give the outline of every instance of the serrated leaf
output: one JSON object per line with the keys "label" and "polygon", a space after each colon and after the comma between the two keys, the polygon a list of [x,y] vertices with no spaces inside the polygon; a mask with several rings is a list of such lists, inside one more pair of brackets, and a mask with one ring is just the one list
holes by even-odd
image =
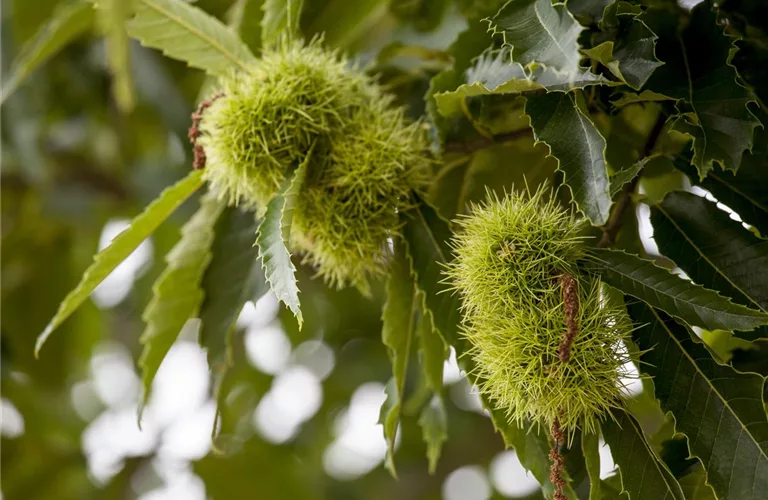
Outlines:
{"label": "serrated leaf", "polygon": [[736,174],[726,171],[711,171],[703,181],[699,182],[695,170],[688,162],[681,158],[675,161],[675,167],[681,170],[689,176],[692,182],[707,190],[721,202],[737,212],[743,221],[754,226],[764,237],[768,236],[768,186],[765,181],[765,172],[768,165],[765,160],[768,156],[768,129],[762,129],[756,136],[757,141],[752,153],[746,154]]}
{"label": "serrated leaf", "polygon": [[589,17],[598,22],[603,18],[605,8],[617,0],[568,0],[566,4],[569,11],[576,16],[584,16]]}
{"label": "serrated leaf", "polygon": [[417,289],[423,293],[424,314],[448,345],[454,345],[458,338],[458,326],[460,319],[458,296],[453,293],[444,281],[443,268],[452,258],[449,242],[452,233],[449,224],[439,216],[435,209],[421,201],[418,207],[404,214],[402,233],[412,273],[415,278]]}
{"label": "serrated leaf", "polygon": [[392,476],[397,478],[396,469],[394,463],[394,449],[395,445],[400,413],[401,401],[399,397],[395,379],[391,378],[385,387],[386,398],[380,410],[379,419],[378,423],[382,425],[384,437],[387,443],[387,451],[385,459],[385,466]]}
{"label": "serrated leaf", "polygon": [[163,360],[175,341],[187,320],[196,316],[203,300],[203,291],[200,286],[202,278],[211,259],[211,247],[214,237],[214,226],[225,205],[211,191],[201,198],[201,206],[193,217],[182,227],[180,239],[166,257],[167,266],[153,286],[153,295],[141,318],[147,323],[140,340],[144,347],[139,362],[142,374],[143,394],[142,409],[149,399],[153,380]]}
{"label": "serrated leaf", "polygon": [[601,488],[602,484],[600,477],[600,470],[599,439],[597,433],[582,433],[581,440],[582,453],[584,457],[585,465],[590,483],[589,500],[602,500]]}
{"label": "serrated leaf", "polygon": [[214,76],[227,76],[233,70],[250,71],[256,63],[256,59],[247,47],[232,30],[205,12],[181,0],[135,0],[135,15],[128,23],[128,32],[130,36],[140,41],[143,45],[160,50],[169,57],[186,62],[189,66],[201,69]]}
{"label": "serrated leaf", "polygon": [[397,427],[400,417],[400,407],[403,401],[408,363],[414,340],[419,302],[411,277],[409,266],[402,241],[396,239],[394,243],[394,253],[386,289],[387,297],[382,314],[382,341],[387,348],[393,367],[394,392],[390,395],[394,402],[386,413],[384,431],[388,446],[386,464],[392,475],[396,477],[396,471],[394,463],[394,449]]}
{"label": "serrated leaf", "polygon": [[611,85],[615,83],[586,69],[579,69],[571,74],[560,73],[545,67],[540,67],[531,72],[526,72],[519,63],[510,63],[507,49],[496,52],[487,52],[478,57],[473,66],[466,70],[466,83],[446,92],[439,92],[434,95],[437,108],[441,115],[448,117],[459,116],[464,113],[464,103],[467,98],[486,95],[542,94],[546,91],[566,91],[594,85]]}
{"label": "serrated leaf", "polygon": [[444,363],[448,356],[449,351],[440,334],[432,327],[432,322],[425,320],[419,322],[418,332],[419,342],[419,349],[421,357],[421,364],[429,389],[434,393],[438,395],[442,393],[443,385],[443,377]]}
{"label": "serrated leaf", "polygon": [[212,258],[202,279],[202,287],[204,298],[199,315],[201,322],[199,338],[201,346],[206,349],[210,369],[217,375],[221,375],[231,363],[232,337],[236,320],[245,303],[249,300],[255,299],[267,289],[257,250],[253,244],[259,221],[253,213],[234,207],[226,207],[219,218],[215,228],[215,237],[211,246]]}
{"label": "serrated leaf", "polygon": [[96,5],[100,15],[101,23],[106,35],[107,59],[113,78],[113,93],[118,107],[125,112],[131,111],[135,105],[133,82],[130,69],[129,52],[129,40],[126,28],[126,23],[132,9],[133,0],[97,0]]}
{"label": "serrated leaf", "polygon": [[708,481],[719,497],[746,500],[760,500],[768,489],[768,425],[763,398],[764,379],[758,374],[737,372],[730,367],[717,364],[707,350],[698,340],[694,340],[688,330],[663,313],[639,302],[627,306],[637,328],[633,333],[634,340],[643,351],[639,368],[654,379],[655,393],[663,410],[674,414],[677,431],[686,435],[691,454],[699,458],[707,471]]}
{"label": "serrated leaf", "polygon": [[292,311],[297,320],[300,329],[303,322],[295,274],[296,269],[291,260],[291,255],[287,247],[290,237],[293,214],[300,189],[303,184],[311,157],[311,148],[302,163],[293,171],[292,175],[287,176],[277,195],[268,204],[264,216],[257,232],[256,243],[265,273],[266,279],[275,295]]}
{"label": "serrated leaf", "polygon": [[748,331],[768,323],[768,314],[735,303],[714,291],[684,279],[658,266],[653,262],[619,250],[601,249],[591,249],[590,253],[595,259],[590,266],[601,275],[604,282],[619,290],[690,324],[710,330],[739,330]]}
{"label": "serrated leaf", "polygon": [[735,172],[741,164],[743,153],[752,147],[754,130],[760,123],[748,108],[749,103],[755,101],[754,93],[738,82],[736,70],[730,63],[734,41],[725,35],[709,2],[703,2],[694,7],[685,29],[678,34],[677,19],[666,10],[650,10],[643,18],[660,37],[657,44],[657,55],[666,65],[657,69],[647,85],[649,90],[678,100],[677,106],[681,117],[676,124],[676,129],[690,134],[694,139],[694,162],[701,178],[705,177],[715,163],[721,163],[725,168]]}
{"label": "serrated leaf", "polygon": [[164,221],[188,198],[203,184],[202,171],[194,171],[171,187],[167,188],[134,219],[129,227],[118,235],[109,245],[94,257],[94,261],[84,274],[75,289],[70,292],[60,305],[57,312],[37,339],[35,349],[36,357],[49,336],[59,326],[88,298],[93,290],[124,260]]}
{"label": "serrated leaf", "polygon": [[638,422],[634,418],[624,411],[618,411],[613,414],[616,420],[608,419],[603,423],[602,428],[604,439],[611,449],[614,460],[619,467],[622,483],[622,490],[628,493],[630,500],[637,499],[674,499],[681,500],[685,499],[679,484],[663,462],[654,453]]}
{"label": "serrated leaf", "polygon": [[[651,219],[654,230],[654,238],[661,252],[679,265],[693,281],[719,292],[731,298],[738,304],[768,312],[768,241],[759,238],[717,207],[715,203],[687,192],[676,191],[668,194],[662,203],[651,207]],[[768,328],[761,327],[746,335],[749,339],[768,338]]]}
{"label": "serrated leaf", "polygon": [[768,312],[768,241],[759,238],[749,231],[710,201],[688,192],[676,191],[668,194],[660,205],[651,206],[651,220],[654,227],[654,238],[663,254],[675,261],[693,281],[718,291],[744,305]]}
{"label": "serrated leaf", "polygon": [[663,156],[654,154],[643,158],[627,168],[614,172],[614,174],[610,176],[610,194],[612,198],[619,194],[624,186],[638,176],[643,169],[650,163],[667,160]]}
{"label": "serrated leaf", "polygon": [[545,143],[550,149],[551,155],[559,161],[559,170],[565,174],[565,183],[569,186],[580,211],[595,225],[603,225],[608,219],[611,205],[610,186],[605,159],[605,140],[591,121],[585,110],[581,97],[562,93],[546,93],[548,94],[527,97],[526,112],[529,116],[536,140]]}
{"label": "serrated leaf", "polygon": [[447,415],[444,403],[440,396],[435,395],[427,405],[425,405],[420,415],[418,422],[422,429],[423,437],[427,448],[428,468],[429,474],[434,474],[441,452],[443,444],[448,439],[447,428]]}
{"label": "serrated leaf", "polygon": [[263,16],[261,22],[261,35],[262,45],[266,47],[275,44],[280,36],[294,37],[299,34],[299,22],[303,6],[303,0],[264,0],[263,7]]}
{"label": "serrated leaf", "polygon": [[551,0],[519,0],[506,3],[491,20],[489,30],[496,34],[502,34],[505,44],[511,46],[511,58],[525,67],[531,65],[543,65],[567,75],[576,74],[579,70],[580,55],[578,41],[582,28],[562,3],[552,4]]}
{"label": "serrated leaf", "polygon": [[[602,22],[602,36],[598,38],[599,45],[583,51],[589,57],[596,60],[608,68],[612,74],[638,91],[648,80],[656,68],[663,64],[655,57],[655,45],[658,38],[636,14],[628,12],[620,12],[619,8],[625,2],[616,2],[605,9]],[[604,42],[602,38],[610,38]]]}
{"label": "serrated leaf", "polygon": [[91,28],[94,18],[93,8],[87,2],[73,2],[55,10],[51,18],[21,49],[13,61],[2,83],[2,89],[0,99],[0,104],[4,103],[20,86],[28,76],[72,41],[79,37]]}

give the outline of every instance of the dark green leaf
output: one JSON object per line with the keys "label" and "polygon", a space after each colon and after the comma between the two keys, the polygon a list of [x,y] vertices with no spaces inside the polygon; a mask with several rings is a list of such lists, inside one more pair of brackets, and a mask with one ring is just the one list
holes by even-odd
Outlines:
{"label": "dark green leaf", "polygon": [[419,323],[418,331],[419,341],[419,348],[421,356],[421,363],[422,367],[428,387],[436,394],[441,394],[443,386],[443,375],[444,363],[448,356],[449,351],[440,334],[434,329],[430,321],[424,320]]}
{"label": "dark green leaf", "polygon": [[657,69],[648,83],[648,90],[679,100],[678,107],[681,117],[675,126],[680,130],[689,133],[694,139],[694,162],[701,178],[705,177],[716,162],[735,172],[741,164],[743,153],[752,147],[754,129],[760,124],[748,107],[748,103],[755,101],[754,94],[738,82],[736,70],[730,63],[733,41],[725,35],[709,2],[703,2],[695,6],[685,29],[678,34],[677,18],[666,9],[652,10],[643,18],[660,38],[657,45],[657,56],[666,64]]}
{"label": "dark green leaf", "polygon": [[252,212],[244,211],[236,207],[227,207],[221,214],[215,228],[215,238],[212,244],[212,259],[202,279],[202,287],[204,294],[204,300],[200,309],[200,343],[206,350],[210,368],[216,375],[224,372],[231,362],[232,337],[236,320],[245,303],[249,300],[255,299],[268,290],[258,256],[258,251],[253,244],[259,221]]}
{"label": "dark green leaf", "polygon": [[760,239],[720,209],[712,202],[688,192],[676,191],[667,195],[661,204],[651,207],[651,220],[654,227],[654,238],[663,254],[675,261],[693,281],[732,297],[734,301],[753,308],[768,311],[768,241]]}
{"label": "dark green leaf", "polygon": [[28,76],[72,41],[84,34],[92,26],[94,17],[92,6],[85,2],[73,2],[55,10],[51,18],[21,49],[19,53],[14,59],[9,70],[7,71],[2,84],[2,94],[0,98],[0,104],[4,103],[9,96],[15,92]]}
{"label": "dark green leaf", "polygon": [[396,475],[394,463],[394,447],[400,407],[403,401],[408,363],[414,340],[419,302],[414,286],[402,241],[395,240],[394,255],[387,284],[387,299],[382,312],[382,341],[387,348],[393,367],[394,393],[390,395],[394,401],[385,417],[385,435],[388,445],[386,464],[392,474]]}
{"label": "dark green leaf", "polygon": [[263,16],[261,22],[261,35],[262,45],[266,47],[274,44],[280,36],[285,35],[289,38],[298,35],[299,22],[303,5],[303,0],[264,0],[263,7]]}
{"label": "dark green leaf", "polygon": [[768,490],[768,425],[763,398],[763,378],[755,374],[737,372],[730,367],[717,364],[699,341],[693,339],[688,330],[663,313],[640,302],[628,305],[629,312],[636,325],[633,338],[642,351],[640,369],[653,378],[656,395],[664,411],[672,412],[675,418],[677,431],[687,435],[690,453],[699,458],[707,471],[708,480],[720,498],[751,500],[761,499]]}
{"label": "dark green leaf", "polygon": [[144,45],[161,50],[165,55],[185,62],[190,66],[201,69],[214,76],[227,76],[233,70],[250,71],[256,60],[246,45],[239,39],[235,33],[215,18],[182,0],[136,0],[135,16],[128,22],[128,33]]}
{"label": "dark green leaf", "polygon": [[602,25],[604,36],[610,39],[604,41],[599,37],[600,44],[583,52],[590,57],[596,60],[608,68],[612,74],[638,91],[647,82],[654,70],[663,64],[655,57],[655,45],[657,37],[636,14],[628,12],[620,12],[618,8],[626,2],[615,2],[605,10]]}
{"label": "dark green leaf", "polygon": [[692,325],[711,330],[740,330],[749,331],[768,322],[768,314],[735,303],[714,291],[684,279],[658,266],[653,262],[618,250],[600,249],[591,249],[591,253],[597,259],[590,265],[601,275],[604,282],[627,294],[644,301]]}
{"label": "dark green leaf", "polygon": [[[768,129],[763,129],[756,134],[757,142],[752,152],[745,154],[742,164],[736,174],[726,171],[710,171],[707,177],[702,181],[698,183],[701,187],[711,192],[718,200],[737,212],[743,221],[754,226],[764,237],[768,235],[768,186],[765,181],[765,173],[768,169]],[[687,174],[693,183],[697,183],[698,179],[694,168],[681,157],[674,165]]]}
{"label": "dark green leaf", "polygon": [[417,208],[404,214],[404,226],[402,230],[408,257],[418,290],[423,293],[425,315],[447,343],[452,346],[458,340],[458,326],[460,315],[458,297],[450,291],[449,286],[445,284],[442,273],[445,265],[453,258],[448,244],[452,234],[449,224],[430,206],[421,202]]}
{"label": "dark green leaf", "polygon": [[295,274],[296,269],[291,260],[291,255],[287,247],[290,237],[293,215],[297,198],[304,181],[311,156],[311,150],[302,162],[293,172],[292,176],[287,176],[279,192],[268,204],[264,216],[257,232],[256,243],[265,273],[267,281],[279,300],[283,302],[293,313],[297,320],[300,328],[303,322],[298,295],[299,291],[296,283]]}
{"label": "dark green leaf", "polygon": [[149,399],[153,380],[163,360],[178,336],[185,323],[191,318],[196,316],[203,299],[203,291],[200,285],[202,278],[211,259],[211,247],[214,237],[214,226],[225,205],[213,193],[209,192],[202,198],[199,210],[182,228],[181,238],[166,257],[168,265],[153,286],[153,295],[143,315],[146,326],[140,340],[143,345],[143,349],[139,362],[142,373],[143,394],[142,409]]}
{"label": "dark green leaf", "polygon": [[180,205],[202,185],[202,171],[194,171],[181,181],[165,190],[138,216],[134,219],[129,227],[121,233],[103,250],[95,256],[93,264],[86,270],[77,286],[61,303],[57,312],[37,339],[35,350],[36,356],[48,337],[62,323],[89,297],[90,293],[158,227]]}
{"label": "dark green leaf", "polygon": [[681,500],[685,498],[679,485],[672,474],[655,454],[652,449],[638,422],[634,418],[624,411],[615,411],[616,422],[608,418],[602,426],[604,439],[611,449],[612,455],[620,470],[623,488],[629,495],[630,500],[635,499],[677,499]]}
{"label": "dark green leaf", "polygon": [[602,500],[600,469],[599,443],[598,434],[594,433],[581,433],[581,439],[582,451],[590,483],[590,487],[589,500]]}
{"label": "dark green leaf", "polygon": [[495,33],[502,33],[505,43],[512,47],[511,52],[512,60],[525,66],[536,63],[569,75],[578,74],[580,57],[578,39],[582,28],[567,10],[564,3],[552,4],[551,0],[521,0],[507,3],[491,20],[490,29]]}
{"label": "dark green leaf", "polygon": [[603,17],[605,8],[617,0],[568,0],[566,4],[569,11],[576,16],[585,16],[599,22]]}
{"label": "dark green leaf", "polygon": [[603,225],[608,219],[611,205],[610,186],[605,160],[605,140],[596,128],[585,111],[580,97],[562,93],[550,93],[527,97],[526,113],[530,116],[535,138],[549,146],[551,153],[559,162],[559,170],[565,174],[565,182],[570,188],[580,211],[595,225]]}

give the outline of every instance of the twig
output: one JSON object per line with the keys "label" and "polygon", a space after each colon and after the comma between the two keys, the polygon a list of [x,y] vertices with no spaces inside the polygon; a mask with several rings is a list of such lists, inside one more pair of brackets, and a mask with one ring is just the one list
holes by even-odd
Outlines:
{"label": "twig", "polygon": [[555,487],[554,496],[554,500],[567,500],[564,490],[566,483],[563,477],[564,467],[564,458],[558,449],[564,444],[564,437],[562,429],[560,427],[559,420],[556,418],[551,427],[551,433],[554,440],[554,444],[549,454],[549,458],[552,463],[550,470],[550,480]]}
{"label": "twig", "polygon": [[578,333],[578,320],[577,320],[579,309],[578,288],[578,284],[575,278],[568,274],[562,274],[559,278],[564,306],[564,310],[566,322],[566,331],[564,337],[559,346],[558,351],[558,358],[561,363],[567,363],[570,358],[572,345]]}
{"label": "twig", "polygon": [[[620,196],[608,221],[603,227],[603,234],[596,246],[599,248],[605,248],[613,245],[622,226],[625,214],[632,204],[631,195],[634,193],[639,182],[640,176],[638,175],[624,187]],[[667,117],[662,112],[657,119],[647,139],[642,153],[638,161],[641,161],[651,155],[663,129]]]}

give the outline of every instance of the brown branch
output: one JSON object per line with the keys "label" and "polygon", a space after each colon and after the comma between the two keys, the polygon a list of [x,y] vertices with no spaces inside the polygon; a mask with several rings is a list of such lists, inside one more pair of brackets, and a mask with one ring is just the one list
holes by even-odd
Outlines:
{"label": "brown branch", "polygon": [[551,432],[553,438],[555,442],[549,454],[549,458],[552,463],[550,470],[550,480],[555,487],[553,500],[568,500],[564,492],[566,483],[563,477],[564,467],[564,458],[558,449],[564,444],[564,435],[557,418],[552,425]]}
{"label": "brown branch", "polygon": [[[624,221],[624,217],[628,209],[633,205],[631,196],[635,191],[639,182],[640,176],[639,174],[624,187],[611,215],[608,221],[602,228],[603,232],[602,236],[596,246],[599,248],[605,248],[613,245]],[[666,114],[660,113],[647,139],[642,153],[638,161],[641,161],[651,155],[663,129],[666,119]]]}
{"label": "brown branch", "polygon": [[445,145],[445,153],[460,153],[469,154],[479,150],[487,148],[495,145],[502,144],[526,137],[532,137],[532,132],[530,128],[520,130],[498,135],[491,138],[483,137],[471,140],[460,142],[452,142]]}
{"label": "brown branch", "polygon": [[223,93],[217,93],[210,98],[202,101],[199,105],[197,109],[192,115],[192,123],[188,130],[188,138],[193,147],[194,160],[193,161],[193,169],[198,170],[204,168],[206,163],[206,155],[204,149],[201,145],[197,144],[197,140],[200,135],[200,131],[199,126],[203,116],[204,111],[212,105],[214,101],[223,96]]}

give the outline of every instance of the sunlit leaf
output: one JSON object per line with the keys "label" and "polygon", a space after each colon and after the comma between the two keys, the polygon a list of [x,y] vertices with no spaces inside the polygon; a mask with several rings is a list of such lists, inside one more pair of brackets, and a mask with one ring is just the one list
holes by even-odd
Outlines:
{"label": "sunlit leaf", "polygon": [[166,56],[186,62],[189,66],[201,69],[212,75],[219,76],[226,76],[233,70],[249,71],[255,63],[255,58],[248,48],[232,30],[213,17],[198,8],[180,0],[136,0],[135,14],[128,24],[128,34],[140,41],[143,45],[161,50]]}
{"label": "sunlit leaf", "polygon": [[202,171],[195,171],[173,186],[166,189],[138,216],[132,221],[130,226],[116,237],[108,246],[94,257],[94,262],[85,272],[76,288],[64,299],[55,315],[37,339],[35,350],[37,355],[50,334],[60,325],[88,298],[92,291],[156,229],[180,205],[202,185]]}
{"label": "sunlit leaf", "polygon": [[291,255],[287,247],[290,237],[290,233],[297,196],[306,176],[308,165],[312,155],[308,153],[306,157],[290,176],[287,176],[279,192],[269,203],[257,233],[256,242],[265,272],[266,279],[275,295],[292,311],[298,322],[300,329],[303,322],[298,295],[299,292],[295,277],[296,268],[291,260]]}
{"label": "sunlit leaf", "polygon": [[153,286],[153,296],[142,316],[147,325],[140,339],[144,347],[139,362],[142,373],[143,395],[142,406],[146,404],[149,398],[153,380],[163,360],[178,336],[185,323],[191,318],[196,316],[203,299],[203,291],[200,286],[202,278],[211,259],[211,245],[214,239],[214,226],[224,207],[224,203],[218,200],[215,194],[209,192],[202,198],[200,207],[196,214],[183,226],[180,240],[166,257],[168,265]]}
{"label": "sunlit leaf", "polygon": [[263,46],[268,46],[274,44],[282,34],[291,37],[298,34],[299,22],[303,5],[303,0],[264,0],[263,5],[263,16],[261,20],[261,42]]}

